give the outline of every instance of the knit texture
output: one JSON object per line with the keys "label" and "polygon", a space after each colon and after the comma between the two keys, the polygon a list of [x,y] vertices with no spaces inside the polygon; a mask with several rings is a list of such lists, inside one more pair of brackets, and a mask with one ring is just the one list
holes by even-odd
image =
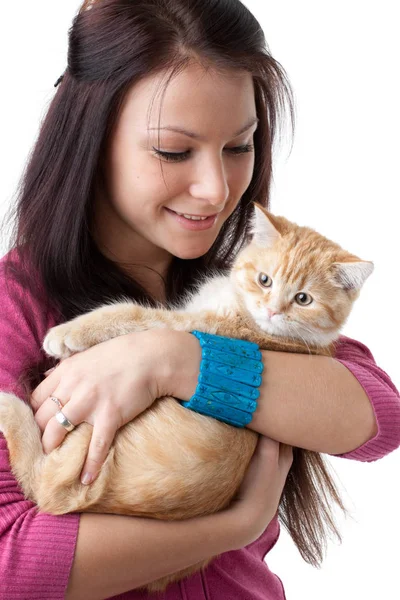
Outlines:
{"label": "knit texture", "polygon": [[375,414],[378,430],[377,435],[357,449],[337,456],[365,462],[371,462],[383,457],[399,447],[400,443],[400,400],[399,393],[387,373],[377,366],[373,356],[369,349],[360,342],[342,335],[336,346],[335,359],[342,363],[357,379],[368,396]]}
{"label": "knit texture", "polygon": [[[60,600],[64,598],[75,551],[80,515],[55,516],[38,513],[35,505],[25,499],[10,469],[8,451],[4,437],[0,433],[0,600]],[[227,552],[212,561],[207,568],[183,581],[170,585],[163,594],[148,594],[142,591],[133,591],[113,597],[117,600],[286,600],[281,580],[271,572],[263,559],[279,539],[280,528],[276,515],[262,536],[250,545],[237,551]],[[0,389],[23,397],[23,390],[18,382],[24,367],[38,363],[42,357],[41,343],[48,328],[55,324],[55,319],[46,308],[45,298],[33,297],[18,285],[5,279],[3,258],[0,265]],[[377,366],[371,353],[366,346],[342,335],[337,345],[335,358],[348,368],[362,385],[372,403],[378,426],[377,435],[358,449],[338,456],[361,461],[376,461],[400,446],[400,400],[398,392],[387,374]]]}

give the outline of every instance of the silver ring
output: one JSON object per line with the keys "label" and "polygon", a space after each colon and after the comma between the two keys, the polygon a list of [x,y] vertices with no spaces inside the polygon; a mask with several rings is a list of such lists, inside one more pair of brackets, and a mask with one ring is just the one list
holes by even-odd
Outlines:
{"label": "silver ring", "polygon": [[58,422],[69,432],[71,432],[75,427],[67,418],[61,410],[56,413],[55,417]]}
{"label": "silver ring", "polygon": [[60,410],[64,407],[63,406],[58,398],[57,398],[53,396],[51,396],[50,399],[56,403]]}

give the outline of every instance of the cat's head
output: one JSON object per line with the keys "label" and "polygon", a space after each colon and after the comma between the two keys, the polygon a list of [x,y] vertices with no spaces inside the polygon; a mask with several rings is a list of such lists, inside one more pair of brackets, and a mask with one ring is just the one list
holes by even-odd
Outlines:
{"label": "cat's head", "polygon": [[283,217],[274,216],[256,203],[252,224],[252,241],[239,253],[232,270],[231,277],[242,305],[261,329],[271,335],[294,338],[310,343],[325,346],[335,340],[346,320],[363,284],[374,268],[372,262],[364,261],[342,249],[339,245],[329,240],[312,229],[299,226]]}

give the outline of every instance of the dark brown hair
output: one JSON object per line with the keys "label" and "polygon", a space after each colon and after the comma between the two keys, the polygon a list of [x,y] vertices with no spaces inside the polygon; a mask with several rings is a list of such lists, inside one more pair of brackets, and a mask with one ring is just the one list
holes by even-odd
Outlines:
{"label": "dark brown hair", "polygon": [[[85,0],[69,31],[68,66],[41,126],[40,131],[22,178],[14,213],[10,216],[16,222],[11,246],[19,256],[18,268],[10,257],[7,271],[28,288],[30,294],[41,294],[43,289],[60,316],[60,321],[67,320],[107,301],[127,296],[137,301],[154,302],[142,287],[99,251],[91,234],[95,184],[99,176],[99,165],[113,131],[124,99],[129,89],[144,77],[165,70],[170,73],[169,80],[184,69],[193,59],[222,73],[243,70],[252,74],[259,125],[254,137],[255,163],[253,177],[238,206],[225,223],[216,241],[205,255],[195,260],[174,259],[165,282],[168,301],[175,302],[210,268],[228,270],[238,251],[247,240],[249,220],[253,200],[268,208],[271,186],[274,143],[287,114],[294,129],[294,105],[292,89],[282,66],[271,56],[258,21],[239,0]],[[294,459],[281,500],[279,516],[306,561],[317,567],[322,560],[327,527],[341,540],[330,513],[329,496],[345,511],[320,454],[294,448]],[[29,277],[29,273],[37,273],[39,277]]]}

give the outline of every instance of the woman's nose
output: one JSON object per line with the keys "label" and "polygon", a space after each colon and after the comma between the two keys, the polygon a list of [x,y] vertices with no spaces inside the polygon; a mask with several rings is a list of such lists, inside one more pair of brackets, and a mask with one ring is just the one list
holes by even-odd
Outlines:
{"label": "woman's nose", "polygon": [[191,185],[191,195],[199,199],[203,199],[213,206],[222,210],[229,196],[229,188],[222,160],[215,160],[211,161],[203,161],[201,168],[197,173],[197,181]]}

